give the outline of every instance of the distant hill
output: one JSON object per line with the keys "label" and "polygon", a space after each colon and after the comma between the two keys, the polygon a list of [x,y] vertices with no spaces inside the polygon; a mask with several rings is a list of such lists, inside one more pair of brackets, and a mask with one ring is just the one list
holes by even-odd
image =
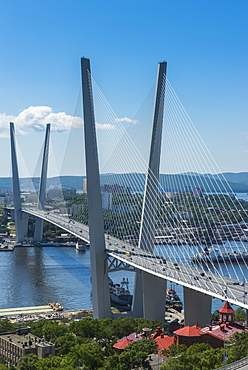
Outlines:
{"label": "distant hill", "polygon": [[[160,176],[160,183],[164,190],[170,192],[174,192],[183,191],[187,188],[192,190],[195,187],[201,187],[206,192],[229,192],[225,180],[227,180],[232,192],[237,193],[248,193],[248,172],[241,173],[225,173],[217,175],[191,173],[170,175],[162,174]],[[143,192],[145,181],[145,174],[129,173],[124,174],[105,174],[101,175],[100,180],[101,185],[107,184],[112,185],[117,184],[121,186],[131,186],[132,191]],[[60,178],[56,177],[48,178],[47,183],[47,188],[53,188],[58,186],[61,181],[62,188],[73,187],[80,191],[83,189],[83,180],[86,176],[61,176]],[[34,186],[37,191],[39,188],[39,177],[30,179],[28,178],[21,178],[20,181],[21,190],[32,190]],[[12,187],[11,178],[9,177],[0,178],[0,188],[5,188]]]}
{"label": "distant hill", "polygon": [[237,183],[244,184],[248,185],[248,172],[241,172],[239,173],[223,173],[223,175],[228,182],[232,182]]}

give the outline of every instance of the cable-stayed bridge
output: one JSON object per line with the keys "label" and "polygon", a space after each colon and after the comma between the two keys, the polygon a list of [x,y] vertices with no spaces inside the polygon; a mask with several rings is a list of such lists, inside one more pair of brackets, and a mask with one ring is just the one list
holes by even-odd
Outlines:
{"label": "cable-stayed bridge", "polygon": [[[246,292],[247,265],[246,260],[246,235],[247,209],[231,194],[231,189],[221,176],[199,175],[199,163],[205,163],[207,173],[214,173],[212,164],[203,152],[208,153],[181,106],[177,116],[173,117],[175,104],[169,83],[166,78],[166,63],[160,63],[156,90],[150,151],[148,166],[128,134],[127,137],[119,119],[113,118],[117,125],[111,124],[110,116],[106,118],[112,134],[118,125],[121,129],[110,139],[109,144],[118,143],[108,163],[119,158],[119,174],[114,172],[105,176],[105,185],[100,185],[91,74],[88,60],[83,58],[82,63],[85,142],[86,150],[87,194],[72,197],[64,195],[62,187],[56,187],[46,197],[46,189],[50,131],[50,125],[47,126],[43,156],[40,186],[35,206],[32,200],[32,206],[21,204],[19,178],[13,124],[11,124],[12,165],[14,198],[14,215],[18,241],[22,240],[26,237],[28,228],[28,214],[36,218],[34,240],[38,241],[42,240],[43,220],[50,222],[86,241],[90,240],[94,315],[99,318],[111,315],[107,274],[108,270],[127,268],[136,270],[136,279],[132,315],[162,320],[164,315],[166,280],[184,285],[185,322],[193,324],[196,322],[204,324],[210,321],[211,298],[227,299],[232,303],[247,309]],[[171,121],[175,122],[167,147],[166,158],[172,157],[172,164],[189,171],[180,175],[168,175],[167,184],[159,183],[160,152],[163,147],[162,138],[162,128],[165,118],[167,124]],[[124,176],[130,163],[142,163],[143,167],[135,168],[128,176]],[[193,263],[193,257],[198,253],[209,256]],[[181,133],[179,142],[172,144],[172,139],[178,136],[183,125],[187,128]],[[166,114],[164,119],[164,96],[167,107]],[[180,156],[173,155],[175,148],[180,152]],[[189,149],[185,143],[193,139]],[[147,171],[145,183],[142,174]],[[136,193],[137,188],[142,190]]]}
{"label": "cable-stayed bridge", "polygon": [[[126,242],[105,234],[106,251],[108,255],[137,269],[140,269],[158,276],[162,278],[182,285],[223,300],[228,298],[229,302],[248,309],[248,300],[245,293],[246,287],[243,282],[225,277],[223,278],[211,272],[204,272],[204,276],[201,276],[199,269],[190,267],[184,264],[178,263],[139,249]],[[70,233],[89,243],[89,227],[81,223],[75,221],[71,222],[62,216],[30,208],[24,208],[21,210],[31,215],[41,218],[58,226]],[[127,268],[124,264],[120,269]]]}

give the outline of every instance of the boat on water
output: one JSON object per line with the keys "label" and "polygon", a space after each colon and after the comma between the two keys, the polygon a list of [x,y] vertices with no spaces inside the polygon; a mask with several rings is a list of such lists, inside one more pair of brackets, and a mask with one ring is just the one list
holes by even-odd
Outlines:
{"label": "boat on water", "polygon": [[64,307],[58,302],[52,303],[54,302],[50,302],[49,305],[54,311],[62,311]]}
{"label": "boat on water", "polygon": [[84,245],[79,243],[78,241],[75,246],[76,250],[78,251],[85,252],[85,250],[86,250]]}
{"label": "boat on water", "polygon": [[191,258],[190,262],[195,263],[214,263],[221,262],[219,263],[227,262],[240,263],[244,262],[248,262],[248,252],[245,251],[241,252],[234,251],[229,253],[221,253],[217,248],[213,247],[207,248],[206,246],[206,248],[198,253],[193,257]]}
{"label": "boat on water", "polygon": [[121,284],[115,284],[109,277],[109,289],[110,293],[111,305],[121,311],[130,311],[131,309],[133,296],[130,294],[129,287],[129,282],[127,277],[127,279],[123,278]]}
{"label": "boat on water", "polygon": [[172,308],[178,311],[178,312],[182,312],[181,311],[183,307],[183,304],[180,298],[174,289],[173,290],[172,287],[169,289],[167,289],[166,294],[166,307],[167,309]]}

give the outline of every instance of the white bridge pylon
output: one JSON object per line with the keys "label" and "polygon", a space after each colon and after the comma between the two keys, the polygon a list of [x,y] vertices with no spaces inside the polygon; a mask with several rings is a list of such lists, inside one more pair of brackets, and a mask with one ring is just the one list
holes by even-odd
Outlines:
{"label": "white bridge pylon", "polygon": [[[166,63],[160,63],[159,67],[162,72],[158,74],[157,89],[156,93],[149,163],[147,173],[141,225],[140,231],[139,248],[123,240],[104,234],[97,146],[91,77],[89,60],[82,57],[83,104],[84,108],[84,120],[88,198],[89,212],[89,227],[77,221],[71,221],[61,215],[45,211],[44,206],[44,191],[46,184],[49,143],[49,134],[46,135],[43,159],[40,193],[38,207],[20,207],[18,195],[20,191],[16,157],[15,152],[13,123],[11,127],[13,186],[16,194],[15,211],[16,222],[23,222],[19,230],[19,242],[26,236],[20,233],[24,228],[25,215],[31,215],[40,220],[46,220],[90,243],[92,280],[93,309],[95,318],[111,317],[109,289],[106,262],[109,258],[114,258],[136,269],[137,280],[135,288],[133,311],[128,314],[138,317],[143,316],[149,319],[163,320],[164,316],[166,280],[181,284],[184,288],[184,301],[185,323],[203,325],[210,323],[211,303],[211,297],[218,298],[248,309],[248,302],[246,302],[246,283],[235,279],[228,278],[208,270],[200,277],[201,270],[192,265],[184,265],[181,261],[177,262],[169,258],[165,259],[154,254],[154,248],[156,209],[161,143],[164,103],[164,98]],[[36,240],[40,240],[43,222],[37,220]]]}

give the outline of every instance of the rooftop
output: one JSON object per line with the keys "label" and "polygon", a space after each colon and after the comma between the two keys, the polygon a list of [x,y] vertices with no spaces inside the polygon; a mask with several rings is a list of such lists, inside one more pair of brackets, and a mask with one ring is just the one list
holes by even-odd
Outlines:
{"label": "rooftop", "polygon": [[167,349],[169,349],[169,346],[173,344],[174,342],[174,337],[170,337],[166,335],[162,335],[164,334],[161,335],[156,337],[155,340],[157,342],[158,346],[158,350],[161,351],[166,348]]}
{"label": "rooftop", "polygon": [[220,323],[222,324],[211,325],[213,326],[205,327],[200,329],[200,335],[204,334],[208,333],[207,334],[215,336],[223,340],[223,341],[227,339],[237,332],[240,333],[246,331],[248,331],[248,328],[245,327],[236,323]]}
{"label": "rooftop", "polygon": [[196,324],[197,325],[191,326],[189,325],[185,327],[179,329],[175,331],[174,330],[174,334],[176,334],[180,336],[188,336],[186,337],[193,336],[198,336],[200,335],[199,331],[200,327]]}
{"label": "rooftop", "polygon": [[30,328],[31,327],[19,327],[15,329],[15,332],[4,333],[0,334],[0,338],[4,339],[6,342],[6,340],[16,345],[17,346],[25,348],[34,348],[38,345],[39,346],[51,346],[52,344],[46,341],[42,337],[42,339],[34,335],[29,332]]}
{"label": "rooftop", "polygon": [[227,300],[219,311],[221,313],[235,313],[235,310],[233,309],[228,301]]}
{"label": "rooftop", "polygon": [[129,340],[125,338],[126,339],[123,339],[119,341],[113,345],[113,348],[119,349],[123,349],[129,344],[133,342]]}

